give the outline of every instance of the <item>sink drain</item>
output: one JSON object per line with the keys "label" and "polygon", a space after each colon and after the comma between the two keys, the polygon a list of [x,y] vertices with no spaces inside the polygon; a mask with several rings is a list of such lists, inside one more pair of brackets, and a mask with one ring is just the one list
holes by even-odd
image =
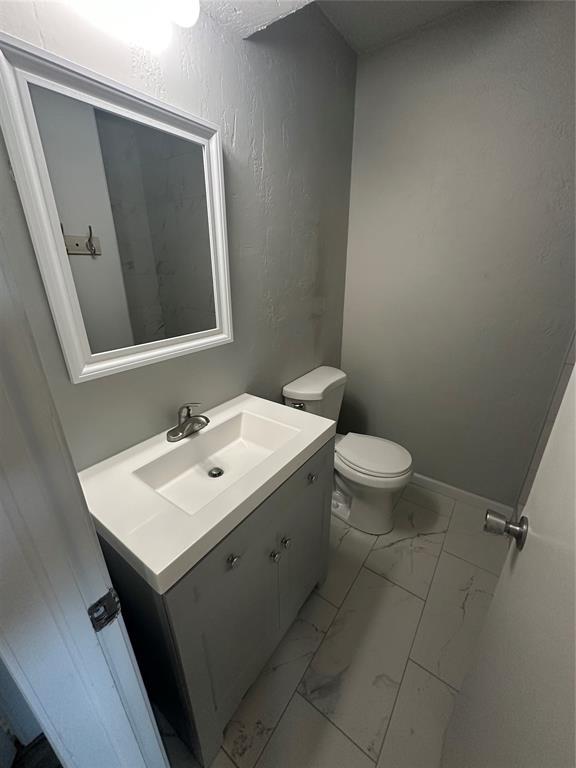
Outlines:
{"label": "sink drain", "polygon": [[217,478],[223,475],[225,471],[221,468],[219,467],[215,467],[211,469],[208,472],[209,477],[213,478]]}

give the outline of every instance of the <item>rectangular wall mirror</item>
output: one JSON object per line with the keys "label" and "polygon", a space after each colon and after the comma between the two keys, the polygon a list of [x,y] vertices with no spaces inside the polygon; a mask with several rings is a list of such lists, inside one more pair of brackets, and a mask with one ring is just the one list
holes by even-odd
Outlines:
{"label": "rectangular wall mirror", "polygon": [[221,143],[216,126],[59,62],[43,60],[11,46],[1,46],[2,124],[51,309],[72,381],[79,382],[229,342],[232,338]]}

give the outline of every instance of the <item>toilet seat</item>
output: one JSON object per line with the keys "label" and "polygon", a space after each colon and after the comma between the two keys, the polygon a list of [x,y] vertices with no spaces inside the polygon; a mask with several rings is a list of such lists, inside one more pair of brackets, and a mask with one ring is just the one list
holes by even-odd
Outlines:
{"label": "toilet seat", "polygon": [[358,474],[372,479],[391,480],[402,477],[411,472],[412,464],[412,458],[409,452],[401,446],[391,441],[381,438],[353,433],[348,433],[337,442],[335,453],[341,468],[349,470],[354,475]]}

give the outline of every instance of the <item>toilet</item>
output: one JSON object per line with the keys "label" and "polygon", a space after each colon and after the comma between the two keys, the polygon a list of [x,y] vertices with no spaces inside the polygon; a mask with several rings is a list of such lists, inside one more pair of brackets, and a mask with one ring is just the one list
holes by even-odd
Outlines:
{"label": "toilet", "polygon": [[[345,435],[336,435],[334,465],[336,487],[351,498],[350,512],[346,520],[351,526],[366,533],[379,535],[389,532],[393,526],[393,511],[394,499],[410,480],[412,473],[412,457],[406,449],[396,443],[382,438],[351,432]],[[283,386],[283,397],[286,405],[338,421],[347,376],[343,371],[332,367],[322,366]],[[336,508],[334,513],[341,517]]]}

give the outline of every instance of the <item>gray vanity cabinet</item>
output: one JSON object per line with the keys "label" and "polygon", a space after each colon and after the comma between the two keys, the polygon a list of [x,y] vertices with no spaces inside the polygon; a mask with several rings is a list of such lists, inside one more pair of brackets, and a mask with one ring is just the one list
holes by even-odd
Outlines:
{"label": "gray vanity cabinet", "polygon": [[[278,567],[271,557],[275,532],[275,520],[267,504],[263,504],[228,536],[167,593],[165,603],[180,653],[184,671],[194,681],[199,652],[208,671],[210,683],[209,695],[219,722],[223,727],[234,712],[242,696],[260,671],[263,659],[267,659],[278,641]],[[190,633],[199,636],[200,642],[190,643]]]}
{"label": "gray vanity cabinet", "polygon": [[300,608],[325,571],[328,554],[328,533],[326,528],[329,523],[329,516],[318,514],[318,510],[330,510],[332,489],[332,458],[317,453],[301,471],[277,491],[277,551],[281,553],[279,564],[279,619],[281,636],[289,628]]}
{"label": "gray vanity cabinet", "polygon": [[149,693],[153,701],[205,766],[209,766],[221,746],[224,728],[314,587],[324,577],[327,562],[334,445],[331,439],[164,595],[159,595],[104,541],[103,547],[113,580],[120,596],[126,621]]}

